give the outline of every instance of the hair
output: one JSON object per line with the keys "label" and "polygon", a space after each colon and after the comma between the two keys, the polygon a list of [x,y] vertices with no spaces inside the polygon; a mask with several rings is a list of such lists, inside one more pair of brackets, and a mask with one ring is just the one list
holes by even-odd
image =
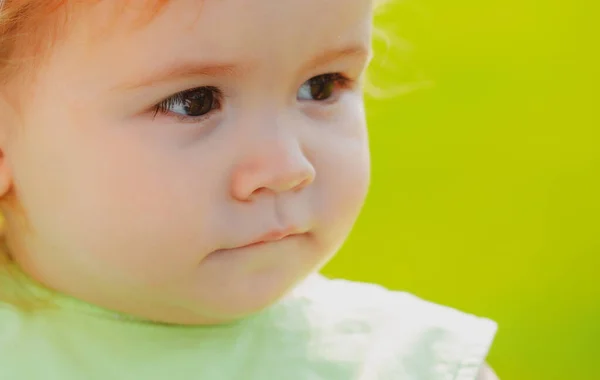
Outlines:
{"label": "hair", "polygon": [[[53,45],[68,28],[71,17],[77,12],[95,5],[102,0],[0,0],[0,95],[11,95],[9,88],[16,78],[32,78],[37,66],[51,50]],[[33,300],[14,290],[14,286],[3,286],[5,277],[12,281],[21,278],[21,274],[11,257],[6,240],[6,230],[7,224],[5,216],[0,211],[0,300],[24,309],[32,309],[40,306],[39,300]],[[151,21],[171,0],[119,0],[119,6],[126,6],[135,1],[143,1],[143,10],[139,25]],[[19,208],[14,188],[0,198],[0,205],[2,209],[9,205],[19,213],[25,212]],[[372,0],[377,14],[395,0]],[[376,28],[375,38],[384,38],[386,46],[390,44],[387,34]],[[368,92],[379,89],[367,82]],[[123,8],[115,8],[116,15]]]}
{"label": "hair", "polygon": [[[34,69],[37,63],[45,57],[60,34],[64,32],[69,25],[69,18],[76,12],[99,3],[102,0],[0,0],[0,85],[5,84],[16,76],[17,71]],[[144,12],[140,21],[150,21],[170,0],[144,0],[144,8],[149,11]],[[127,6],[134,0],[123,0],[119,2],[119,6]],[[115,6],[115,14],[122,9]]]}
{"label": "hair", "polygon": [[[50,50],[60,33],[65,31],[69,24],[70,16],[83,8],[87,8],[96,4],[102,0],[0,0],[0,86],[4,85],[13,78],[18,71],[30,69],[34,69],[36,65]],[[141,0],[147,12],[143,12],[140,20],[141,24],[154,18],[170,0]],[[395,0],[373,0],[375,11],[383,11],[386,5],[390,5]],[[137,0],[119,0],[120,6],[125,7]],[[115,8],[115,14],[123,8]],[[378,33],[379,38],[382,33]]]}

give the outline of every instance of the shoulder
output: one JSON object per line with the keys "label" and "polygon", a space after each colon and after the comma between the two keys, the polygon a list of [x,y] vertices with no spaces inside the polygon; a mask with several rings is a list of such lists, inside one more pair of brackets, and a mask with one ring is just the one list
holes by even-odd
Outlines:
{"label": "shoulder", "polygon": [[[346,342],[340,344],[352,344],[359,341],[363,343],[356,352],[361,352],[362,367],[378,373],[372,378],[396,378],[398,373],[407,378],[446,379],[453,373],[453,380],[476,380],[495,336],[497,327],[495,322],[421,299],[408,293],[389,290],[379,285],[340,280],[330,280],[316,275],[297,289],[291,298],[301,304],[302,312],[310,322],[306,325],[323,332],[329,342]],[[484,376],[481,380],[496,380]],[[394,374],[389,377],[381,373]],[[351,335],[344,335],[351,330]]]}
{"label": "shoulder", "polygon": [[494,321],[464,312],[453,308],[428,301],[406,292],[390,290],[380,285],[374,284],[335,279],[328,279],[322,276],[313,276],[291,293],[291,299],[304,305],[307,312],[321,314],[330,314],[333,319],[353,319],[362,320],[384,326],[392,327],[396,331],[412,331],[422,329],[436,329],[452,335],[460,335],[466,340],[478,341],[484,335],[489,339],[494,337],[498,326]]}

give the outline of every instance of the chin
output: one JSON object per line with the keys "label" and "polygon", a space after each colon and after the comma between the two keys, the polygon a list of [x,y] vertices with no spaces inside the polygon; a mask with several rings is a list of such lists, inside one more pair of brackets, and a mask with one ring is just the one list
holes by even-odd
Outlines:
{"label": "chin", "polygon": [[195,305],[194,306],[172,305],[163,305],[158,313],[156,309],[141,309],[137,308],[134,310],[122,308],[114,308],[114,310],[118,310],[133,317],[162,324],[171,325],[201,326],[204,325],[220,325],[231,324],[245,319],[259,313],[264,310],[277,303],[281,297],[276,298],[275,297],[267,299],[254,299],[231,303],[227,302],[206,302],[206,300],[188,300],[186,303]]}
{"label": "chin", "polygon": [[259,279],[254,279],[254,281],[234,284],[227,289],[220,289],[211,293],[208,299],[204,297],[198,300],[197,304],[202,305],[202,308],[204,317],[200,318],[196,317],[192,324],[223,324],[235,322],[251,316],[261,312],[276,304],[288,294],[304,277],[291,279],[287,278],[281,278],[277,276],[263,276]]}
{"label": "chin", "polygon": [[245,300],[234,305],[228,304],[219,304],[205,305],[199,310],[190,311],[179,313],[172,313],[167,317],[160,318],[160,322],[168,324],[189,325],[220,325],[231,324],[253,316],[267,309],[277,303],[282,297],[265,300]]}
{"label": "chin", "polygon": [[222,315],[226,316],[228,320],[233,320],[247,317],[260,312],[278,303],[288,292],[292,286],[287,284],[278,286],[268,287],[258,286],[254,288],[254,291],[246,292],[231,298],[231,302],[222,303],[220,309]]}

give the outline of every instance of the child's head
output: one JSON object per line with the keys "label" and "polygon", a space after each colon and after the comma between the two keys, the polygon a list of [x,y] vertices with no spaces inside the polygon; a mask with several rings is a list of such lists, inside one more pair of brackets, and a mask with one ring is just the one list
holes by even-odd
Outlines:
{"label": "child's head", "polygon": [[[1,87],[0,130],[0,187],[11,256],[26,273],[49,287],[98,305],[151,319],[175,323],[207,323],[235,319],[272,303],[299,281],[324,264],[343,243],[361,208],[369,182],[369,157],[360,81],[369,57],[373,0],[173,0],[169,1],[133,0],[73,1],[5,0],[0,18]],[[248,246],[262,240],[272,240],[290,234],[286,239]]]}

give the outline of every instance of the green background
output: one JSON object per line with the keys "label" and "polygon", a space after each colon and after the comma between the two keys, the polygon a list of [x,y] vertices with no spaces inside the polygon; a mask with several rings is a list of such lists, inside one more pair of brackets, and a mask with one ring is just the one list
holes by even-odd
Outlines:
{"label": "green background", "polygon": [[376,58],[371,68],[371,84],[387,97],[372,91],[367,99],[373,162],[373,184],[365,209],[343,251],[323,270],[326,275],[375,282],[496,320],[500,327],[489,361],[503,380],[577,380],[600,379],[600,152],[600,104],[598,9],[598,1],[543,1],[419,0],[394,4],[376,18],[376,25],[387,33],[390,50],[381,38],[375,39]]}

